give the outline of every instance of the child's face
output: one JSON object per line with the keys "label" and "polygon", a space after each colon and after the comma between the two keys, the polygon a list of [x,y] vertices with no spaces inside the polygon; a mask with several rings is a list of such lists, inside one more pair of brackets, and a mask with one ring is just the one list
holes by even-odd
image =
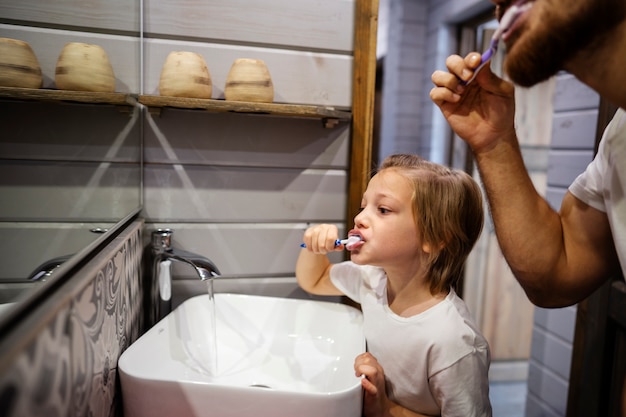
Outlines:
{"label": "child's face", "polygon": [[358,264],[366,264],[384,267],[406,267],[405,262],[417,262],[423,252],[422,243],[414,220],[412,199],[413,191],[412,186],[408,179],[393,169],[386,169],[375,175],[370,181],[362,199],[361,211],[355,218],[355,228],[349,234],[357,234],[361,236],[365,244],[351,251],[351,260]]}

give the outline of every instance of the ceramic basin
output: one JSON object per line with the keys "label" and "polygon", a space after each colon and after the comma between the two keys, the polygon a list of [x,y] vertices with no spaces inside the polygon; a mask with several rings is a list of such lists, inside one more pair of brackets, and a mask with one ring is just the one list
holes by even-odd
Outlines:
{"label": "ceramic basin", "polygon": [[124,415],[137,417],[180,416],[202,416],[241,417],[245,416],[340,417],[361,416],[362,393],[360,383],[353,370],[354,357],[365,351],[361,312],[353,307],[331,302],[233,294],[215,294],[215,306],[217,353],[217,370],[211,366],[211,309],[208,295],[197,296],[187,300],[143,335],[121,355],[118,365],[122,388]]}

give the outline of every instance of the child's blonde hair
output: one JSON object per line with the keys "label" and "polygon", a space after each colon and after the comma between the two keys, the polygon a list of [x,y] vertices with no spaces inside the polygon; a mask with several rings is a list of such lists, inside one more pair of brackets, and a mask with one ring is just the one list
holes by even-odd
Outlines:
{"label": "child's blonde hair", "polygon": [[378,171],[393,170],[409,179],[413,186],[412,202],[414,218],[418,228],[421,232],[423,241],[431,246],[432,250],[429,257],[428,274],[430,278],[430,293],[437,294],[456,286],[463,273],[465,261],[481,232],[484,220],[483,201],[480,187],[470,175],[460,170],[451,169],[439,164],[424,159],[416,155],[398,154],[387,157],[382,163]]}

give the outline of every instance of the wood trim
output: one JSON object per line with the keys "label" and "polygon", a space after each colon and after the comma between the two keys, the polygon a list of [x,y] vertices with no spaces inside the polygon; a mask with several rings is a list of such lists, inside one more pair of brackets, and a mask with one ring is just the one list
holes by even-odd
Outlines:
{"label": "wood trim", "polygon": [[609,357],[610,363],[605,364],[611,373],[611,380],[609,388],[608,407],[608,415],[613,416],[623,416],[626,411],[624,400],[626,400],[624,391],[626,379],[626,312],[623,307],[626,306],[626,284],[622,278],[612,281],[610,291],[608,313],[611,320],[613,333],[611,337],[611,350],[607,350]]}
{"label": "wood trim", "polygon": [[129,106],[134,105],[136,101],[132,95],[121,93],[90,92],[84,91],[57,90],[8,87],[0,87],[0,98],[6,98],[26,100],[55,101],[61,101],[76,102],[92,104],[107,104]]}
{"label": "wood trim", "polygon": [[149,107],[158,108],[169,107],[191,109],[201,109],[216,112],[232,112],[266,114],[286,116],[312,118],[342,120],[348,120],[352,117],[350,112],[335,110],[334,108],[311,105],[307,105],[276,103],[267,103],[234,101],[165,96],[143,95],[139,95],[139,102]]}
{"label": "wood trim", "polygon": [[599,411],[607,404],[602,404],[600,392],[605,390],[606,377],[604,373],[603,364],[605,356],[606,346],[608,301],[611,282],[607,282],[591,296],[578,304],[576,321],[575,334],[573,346],[567,409],[566,417],[599,416],[607,414],[605,409],[603,414]]}
{"label": "wood trim", "polygon": [[352,100],[352,114],[350,170],[347,212],[347,230],[351,229],[353,219],[359,211],[362,196],[367,186],[372,168],[372,151],[375,95],[376,61],[376,50],[379,0],[357,0],[355,11],[355,27],[353,73]]}

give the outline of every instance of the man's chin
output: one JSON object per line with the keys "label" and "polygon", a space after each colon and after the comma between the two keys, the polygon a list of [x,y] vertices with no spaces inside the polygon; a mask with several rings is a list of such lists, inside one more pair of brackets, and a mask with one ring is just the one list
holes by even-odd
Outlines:
{"label": "man's chin", "polygon": [[556,74],[563,67],[562,63],[556,61],[554,56],[550,56],[550,54],[533,53],[529,50],[524,53],[520,53],[513,48],[510,53],[506,56],[504,63],[504,71],[508,77],[515,85],[528,88],[547,80]]}

